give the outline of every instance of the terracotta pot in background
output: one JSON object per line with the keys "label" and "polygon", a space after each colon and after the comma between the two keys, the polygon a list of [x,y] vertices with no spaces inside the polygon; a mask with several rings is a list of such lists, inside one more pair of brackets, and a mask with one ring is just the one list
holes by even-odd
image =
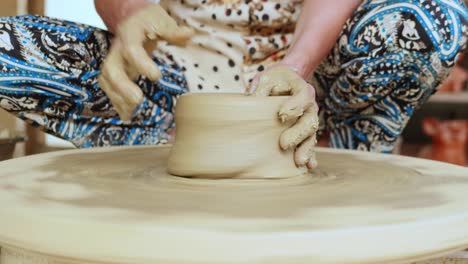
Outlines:
{"label": "terracotta pot in background", "polygon": [[420,153],[419,157],[451,163],[464,166],[467,165],[467,154],[466,147],[468,143],[468,122],[464,120],[460,120],[440,121],[434,118],[428,118],[423,120],[423,132],[432,138],[432,146],[425,147]]}

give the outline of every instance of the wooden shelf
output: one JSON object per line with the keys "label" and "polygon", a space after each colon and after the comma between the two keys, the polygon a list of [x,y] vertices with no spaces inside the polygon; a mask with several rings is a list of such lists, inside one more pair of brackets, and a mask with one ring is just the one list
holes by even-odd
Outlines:
{"label": "wooden shelf", "polygon": [[429,98],[428,102],[433,103],[453,103],[468,104],[468,92],[462,92],[460,93],[438,93],[433,95]]}

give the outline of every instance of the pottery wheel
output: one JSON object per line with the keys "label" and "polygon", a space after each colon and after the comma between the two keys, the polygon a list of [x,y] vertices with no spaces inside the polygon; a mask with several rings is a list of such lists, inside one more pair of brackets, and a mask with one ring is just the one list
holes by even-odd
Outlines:
{"label": "pottery wheel", "polygon": [[[12,160],[0,163],[0,245],[2,249],[2,264],[19,263],[273,263],[406,263],[414,260],[431,258],[458,250],[468,245],[468,170],[461,167],[418,159],[395,156],[323,149],[318,150],[319,168],[313,175],[271,180],[248,180],[230,179],[216,180],[180,178],[168,175],[165,168],[170,149],[166,147],[113,148],[58,152]],[[49,262],[16,262],[7,260],[23,255],[13,252],[30,252]]]}

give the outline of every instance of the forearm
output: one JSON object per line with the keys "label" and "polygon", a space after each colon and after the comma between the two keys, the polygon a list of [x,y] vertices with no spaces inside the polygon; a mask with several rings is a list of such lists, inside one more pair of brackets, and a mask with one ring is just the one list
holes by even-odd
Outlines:
{"label": "forearm", "polygon": [[292,43],[282,63],[287,64],[298,70],[300,75],[305,78],[309,76],[323,59],[330,51],[336,42],[343,27],[347,20],[361,3],[361,0],[305,0],[302,12],[298,21]]}
{"label": "forearm", "polygon": [[103,20],[109,31],[115,33],[118,24],[130,15],[147,6],[151,4],[146,0],[94,0],[96,10]]}

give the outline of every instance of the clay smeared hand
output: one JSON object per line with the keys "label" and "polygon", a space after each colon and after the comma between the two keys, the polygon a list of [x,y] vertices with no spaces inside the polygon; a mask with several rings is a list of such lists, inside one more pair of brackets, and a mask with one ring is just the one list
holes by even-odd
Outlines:
{"label": "clay smeared hand", "polygon": [[99,84],[108,96],[119,115],[121,119],[126,121],[132,118],[135,110],[141,103],[143,99],[143,94],[141,90],[134,82],[141,74],[153,81],[159,80],[161,74],[157,66],[151,58],[150,53],[155,50],[157,40],[161,39],[173,44],[183,44],[194,34],[190,28],[178,26],[176,22],[167,13],[162,7],[156,4],[152,4],[147,7],[137,12],[118,25],[115,39],[111,48],[102,66],[102,72],[99,78]]}
{"label": "clay smeared hand", "polygon": [[318,107],[315,100],[315,91],[314,87],[305,81],[297,72],[287,65],[278,64],[266,70],[255,78],[249,90],[249,94],[257,96],[284,95],[289,95],[293,96],[281,106],[278,113],[279,119],[283,122],[293,119],[297,121],[292,127],[283,132],[280,138],[280,145],[283,150],[295,148],[295,162],[297,166],[307,166],[310,170],[317,166],[317,162],[315,158],[316,133],[318,129]]}

